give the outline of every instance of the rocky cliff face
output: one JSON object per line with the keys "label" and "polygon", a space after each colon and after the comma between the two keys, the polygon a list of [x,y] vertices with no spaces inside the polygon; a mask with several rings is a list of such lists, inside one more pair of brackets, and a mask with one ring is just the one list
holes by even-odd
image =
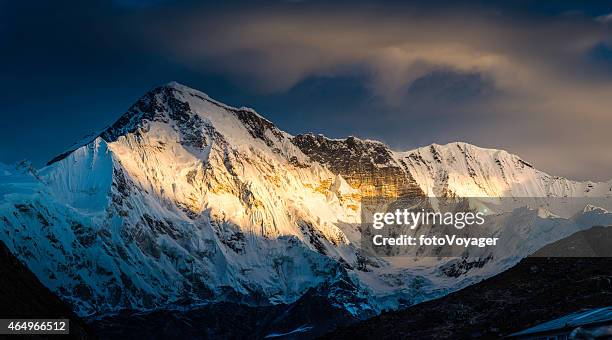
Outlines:
{"label": "rocky cliff face", "polygon": [[324,165],[334,173],[340,175],[354,188],[359,190],[363,196],[379,196],[392,197],[407,196],[411,197],[424,196],[424,194],[410,173],[405,171],[403,164],[395,159],[394,154],[387,146],[380,142],[374,141],[362,140],[355,137],[349,137],[344,140],[337,140],[329,139],[321,135],[306,134],[295,136],[292,140],[300,149],[306,155],[313,161]]}

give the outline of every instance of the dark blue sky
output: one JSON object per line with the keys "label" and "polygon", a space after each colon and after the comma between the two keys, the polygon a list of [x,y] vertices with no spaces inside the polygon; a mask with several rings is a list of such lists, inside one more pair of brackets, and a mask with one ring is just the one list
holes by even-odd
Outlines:
{"label": "dark blue sky", "polygon": [[[516,1],[491,5],[487,1],[458,4],[451,2],[337,2],[333,4],[308,1],[233,2],[222,4],[186,1],[52,1],[14,2],[0,0],[0,163],[29,159],[38,167],[84,135],[112,123],[147,90],[173,80],[198,89],[229,105],[253,107],[289,133],[314,132],[336,137],[351,135],[380,139],[397,149],[461,140],[487,147],[503,148],[520,155],[551,173],[573,177],[602,179],[612,177],[612,158],[600,154],[611,146],[610,137],[593,137],[593,127],[610,123],[592,89],[606,89],[612,84],[610,32],[612,6],[610,2]],[[555,89],[527,99],[524,83]],[[576,107],[557,116],[556,97],[568,98],[565,93],[577,94],[558,107]],[[568,130],[575,132],[571,145],[567,143]],[[578,125],[569,117],[585,116]]]}

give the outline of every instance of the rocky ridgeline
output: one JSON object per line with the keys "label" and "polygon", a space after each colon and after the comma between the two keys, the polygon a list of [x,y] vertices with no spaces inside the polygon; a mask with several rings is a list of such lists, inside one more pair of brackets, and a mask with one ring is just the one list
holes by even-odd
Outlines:
{"label": "rocky ridgeline", "polygon": [[336,140],[327,138],[321,135],[303,134],[295,136],[292,140],[294,144],[298,146],[303,153],[309,156],[311,160],[324,165],[334,173],[340,175],[354,188],[360,190],[362,197],[371,197],[375,196],[396,197],[403,196],[420,197],[424,195],[410,174],[394,159],[392,151],[383,143],[375,141],[364,140],[354,137],[349,137],[343,140]]}

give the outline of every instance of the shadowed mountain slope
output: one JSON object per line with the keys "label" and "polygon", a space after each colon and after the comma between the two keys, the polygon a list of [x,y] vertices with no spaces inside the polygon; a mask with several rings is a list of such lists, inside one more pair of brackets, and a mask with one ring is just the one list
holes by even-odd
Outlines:
{"label": "shadowed mountain slope", "polygon": [[[404,338],[415,339],[438,338],[456,339],[471,338],[498,338],[581,309],[612,305],[612,258],[574,257],[564,258],[542,257],[528,257],[514,267],[493,277],[441,298],[415,305],[405,310],[384,313],[379,316],[333,332],[324,337],[330,339],[359,339],[363,338],[392,339]],[[612,236],[612,228],[595,227],[589,230],[582,231],[541,249],[533,256],[548,255],[568,254],[564,245],[575,244],[574,240],[581,240]]]}
{"label": "shadowed mountain slope", "polygon": [[70,323],[71,337],[77,339],[88,339],[92,338],[90,329],[73,313],[69,305],[65,303],[42,284],[31,271],[26,268],[20,261],[13,256],[2,241],[0,241],[0,318],[39,318],[70,319]]}

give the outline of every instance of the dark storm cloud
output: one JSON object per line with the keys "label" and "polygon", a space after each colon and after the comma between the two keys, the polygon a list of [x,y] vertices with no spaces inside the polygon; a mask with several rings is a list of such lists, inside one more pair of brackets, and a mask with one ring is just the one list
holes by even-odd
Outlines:
{"label": "dark storm cloud", "polygon": [[[349,134],[382,139],[394,147],[403,149],[431,143],[464,140],[482,146],[502,148],[517,153],[550,173],[579,178],[612,178],[612,140],[608,137],[612,119],[612,32],[608,18],[612,8],[604,2],[495,3],[417,2],[320,2],[316,1],[218,2],[116,0],[91,3],[75,2],[34,3],[29,5],[0,3],[0,45],[1,108],[9,123],[4,135],[15,141],[15,148],[1,147],[2,154],[26,154],[33,144],[46,143],[43,127],[63,131],[90,130],[107,124],[148,88],[172,80],[183,81],[233,105],[251,105],[292,133],[315,131],[338,137]],[[20,138],[17,125],[28,124],[29,139]],[[74,136],[68,133],[58,136],[65,146]],[[22,115],[37,117],[25,123]]]}
{"label": "dark storm cloud", "polygon": [[[612,34],[606,15],[593,17],[578,11],[565,11],[553,16],[515,16],[513,11],[480,9],[397,6],[324,6],[306,4],[279,8],[239,9],[221,14],[195,10],[166,17],[172,28],[148,29],[145,34],[160,50],[173,56],[197,71],[222,73],[263,93],[281,93],[312,77],[337,77],[361,73],[369,94],[381,101],[378,110],[386,114],[385,121],[394,125],[382,139],[398,141],[400,135],[408,136],[404,142],[464,139],[480,144],[506,148],[518,153],[553,172],[576,177],[610,177],[612,170],[611,140],[608,136],[612,120],[612,80],[609,60],[595,61],[590,57],[596,49],[610,45]],[[461,85],[444,90],[444,79],[451,82],[477,74],[480,88],[465,100],[452,99],[452,95],[465,91]],[[413,86],[418,82],[441,72],[448,75],[418,91]],[[425,139],[420,124],[430,128]],[[398,123],[406,125],[403,131],[395,131]]]}

